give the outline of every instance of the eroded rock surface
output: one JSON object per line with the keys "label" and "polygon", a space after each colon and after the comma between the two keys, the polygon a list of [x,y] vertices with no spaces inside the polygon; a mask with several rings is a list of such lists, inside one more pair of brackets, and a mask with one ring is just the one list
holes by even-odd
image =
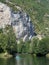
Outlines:
{"label": "eroded rock surface", "polygon": [[30,18],[26,13],[22,11],[16,12],[12,12],[12,10],[10,9],[11,8],[6,5],[2,3],[0,3],[0,28],[5,28],[6,25],[12,25],[14,32],[16,36],[17,41],[18,40],[22,38],[23,40],[24,41],[25,41],[32,38],[34,34],[34,27],[32,23],[31,24],[31,19]]}
{"label": "eroded rock surface", "polygon": [[34,33],[34,27],[31,22],[30,18],[26,13],[22,12],[17,12],[17,13],[12,15],[13,17],[13,21],[12,25],[16,35],[17,39],[18,39],[22,38],[24,41],[28,39],[31,39],[33,37]]}
{"label": "eroded rock surface", "polygon": [[10,8],[6,5],[2,3],[0,3],[0,28],[6,28],[4,27],[8,24],[9,25],[11,25],[11,12]]}

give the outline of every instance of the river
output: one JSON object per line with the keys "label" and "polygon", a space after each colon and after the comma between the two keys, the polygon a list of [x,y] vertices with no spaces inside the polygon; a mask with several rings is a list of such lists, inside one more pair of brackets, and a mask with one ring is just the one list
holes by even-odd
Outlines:
{"label": "river", "polygon": [[4,59],[0,58],[0,65],[49,65],[49,59],[45,57],[36,57],[32,55],[28,54],[20,54],[15,57],[16,58]]}

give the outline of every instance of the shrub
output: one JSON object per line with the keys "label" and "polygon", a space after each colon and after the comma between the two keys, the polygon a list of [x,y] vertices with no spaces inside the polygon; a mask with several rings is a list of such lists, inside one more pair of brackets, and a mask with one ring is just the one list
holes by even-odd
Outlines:
{"label": "shrub", "polygon": [[38,48],[39,40],[36,36],[35,39],[34,37],[31,43],[32,47],[32,53],[37,53],[38,52]]}
{"label": "shrub", "polygon": [[18,53],[22,53],[22,51],[23,47],[22,49],[23,45],[24,45],[22,40],[20,40],[20,43],[17,43],[17,51]]}
{"label": "shrub", "polygon": [[22,39],[18,45],[17,43],[17,52],[22,53],[29,53],[30,43],[30,41],[23,42]]}
{"label": "shrub", "polygon": [[38,38],[34,38],[31,44],[32,44],[32,52],[36,54],[40,54],[44,55],[49,52],[49,37],[46,37],[40,40]]}
{"label": "shrub", "polygon": [[[12,54],[17,52],[17,44],[15,35],[11,26],[7,26],[4,30],[3,34],[1,31],[0,36],[0,51],[3,50],[4,50],[4,52],[12,53]],[[7,31],[8,31],[8,32],[7,33]]]}
{"label": "shrub", "polygon": [[15,35],[13,31],[13,28],[10,26],[9,26],[5,29],[9,28],[8,29],[9,32],[7,33],[8,39],[8,41],[6,49],[9,53],[13,53],[12,54],[17,52],[17,44]]}
{"label": "shrub", "polygon": [[6,35],[2,33],[0,33],[0,50],[3,49],[4,51],[5,52],[8,41],[7,39],[7,35]]}

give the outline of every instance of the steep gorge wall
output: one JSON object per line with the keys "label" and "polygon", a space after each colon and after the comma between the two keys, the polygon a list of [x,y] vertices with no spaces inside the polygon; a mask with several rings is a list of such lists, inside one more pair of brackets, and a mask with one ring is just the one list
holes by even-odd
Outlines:
{"label": "steep gorge wall", "polygon": [[5,28],[7,24],[8,25],[12,25],[14,32],[16,36],[17,41],[19,39],[23,39],[23,41],[30,39],[34,36],[34,26],[31,22],[31,20],[29,16],[24,12],[23,11],[13,12],[11,11],[13,10],[9,9],[11,8],[6,5],[2,3],[0,3],[0,28]]}

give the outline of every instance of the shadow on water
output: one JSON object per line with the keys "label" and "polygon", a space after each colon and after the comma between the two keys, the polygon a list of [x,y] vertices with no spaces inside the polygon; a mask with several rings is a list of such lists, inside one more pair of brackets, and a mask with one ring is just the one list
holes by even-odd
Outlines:
{"label": "shadow on water", "polygon": [[0,57],[0,65],[49,65],[49,59],[48,59],[45,57],[36,57],[29,54],[21,54],[17,55],[15,58],[5,59],[1,59]]}

